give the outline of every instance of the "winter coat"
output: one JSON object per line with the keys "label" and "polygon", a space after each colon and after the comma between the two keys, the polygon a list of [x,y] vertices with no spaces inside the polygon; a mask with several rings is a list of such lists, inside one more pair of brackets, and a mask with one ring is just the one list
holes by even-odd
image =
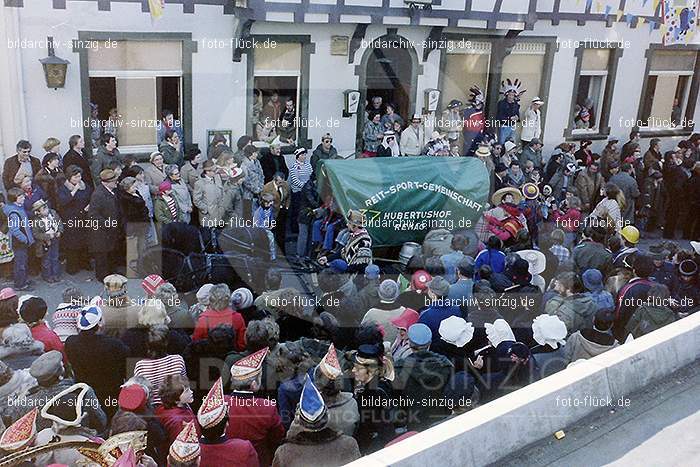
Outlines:
{"label": "winter coat", "polygon": [[244,173],[244,180],[242,186],[243,199],[251,200],[259,195],[262,191],[264,184],[264,174],[259,160],[255,159],[245,159],[243,162],[241,167]]}
{"label": "winter coat", "polygon": [[217,177],[212,178],[202,177],[195,183],[193,198],[193,202],[199,211],[201,225],[207,227],[222,227],[229,220],[225,218],[224,191],[221,180]]}
{"label": "winter coat", "polygon": [[111,153],[107,152],[106,148],[101,145],[94,156],[91,164],[92,174],[92,178],[95,182],[100,180],[99,174],[102,170],[106,169],[110,162],[115,161],[119,162],[120,165],[123,165],[123,158],[116,147]]}
{"label": "winter coat", "polygon": [[66,169],[72,165],[79,167],[82,171],[82,180],[91,190],[94,189],[94,182],[88,158],[74,149],[70,149],[64,154],[62,164],[64,169]]}
{"label": "winter coat", "polygon": [[402,155],[409,156],[414,156],[421,155],[422,150],[426,142],[425,131],[422,125],[418,127],[418,135],[411,124],[407,128],[402,131],[400,139],[400,150]]}
{"label": "winter coat", "polygon": [[176,199],[178,206],[183,214],[186,214],[189,220],[189,215],[192,211],[193,207],[191,194],[183,178],[181,176],[180,182],[171,181],[172,191],[172,196]]}
{"label": "winter coat", "polygon": [[618,346],[618,342],[613,340],[613,343],[609,345],[604,345],[585,338],[580,330],[568,336],[565,348],[566,350],[566,358],[570,363],[580,359],[588,359],[596,356]]}
{"label": "winter coat", "polygon": [[416,402],[405,409],[407,425],[409,430],[422,430],[450,414],[447,409],[436,404],[427,403],[427,408],[417,401],[436,401],[441,399],[443,395],[443,390],[447,384],[454,369],[452,362],[446,356],[427,350],[419,350],[412,353],[405,358],[396,363],[395,369],[396,377],[393,383],[394,390],[401,393],[401,397],[411,399]]}
{"label": "winter coat", "polygon": [[[48,217],[44,217],[36,216],[32,221],[32,232],[36,242],[36,253],[37,257],[43,257],[43,250],[42,245],[49,245],[59,239],[56,238],[49,238],[47,233],[49,221]],[[64,224],[55,210],[49,208],[49,216],[52,216],[55,226],[51,226],[51,228],[57,227],[57,232],[61,239],[64,229]]]}
{"label": "winter coat", "polygon": [[276,450],[272,467],[306,467],[312,465],[316,467],[334,467],[347,464],[361,457],[357,441],[353,438],[326,427],[322,430],[317,432],[302,431],[294,436],[287,438],[284,444]]}
{"label": "winter coat", "polygon": [[625,206],[621,213],[624,220],[627,223],[634,224],[635,206],[635,201],[640,195],[639,187],[636,180],[629,174],[625,172],[619,172],[610,178],[609,182],[613,183],[619,187],[625,198]]}
{"label": "winter coat", "polygon": [[21,207],[13,203],[7,203],[3,208],[3,213],[7,216],[8,228],[8,232],[11,244],[15,244],[18,248],[20,243],[27,247],[34,243],[34,239],[30,222],[25,210]]}
{"label": "winter coat", "polygon": [[382,135],[383,131],[382,127],[380,123],[376,124],[371,121],[367,121],[365,124],[362,135],[363,140],[364,144],[364,151],[372,152],[376,152],[378,147],[381,141],[381,138],[377,138]]}
{"label": "winter coat", "polygon": [[176,215],[174,219],[170,210],[167,203],[162,196],[157,196],[154,201],[154,215],[156,223],[160,225],[169,223],[174,222],[182,222],[182,212],[180,208],[178,200],[173,197],[175,203],[176,209]]}
{"label": "winter coat", "polygon": [[234,391],[227,399],[229,419],[235,423],[229,423],[225,431],[227,438],[235,438],[250,441],[256,450],[261,466],[267,466],[271,464],[275,452],[285,437],[285,431],[274,401],[257,397],[251,392],[240,392]]}
{"label": "winter coat", "polygon": [[541,169],[543,165],[543,160],[542,153],[541,149],[537,151],[534,150],[531,145],[528,144],[522,151],[520,155],[519,160],[521,167],[523,168],[525,167],[525,163],[529,160],[533,162],[536,169]]}
{"label": "winter coat", "polygon": [[[144,169],[145,182],[149,187],[149,189],[152,195],[158,195],[159,191],[159,185],[165,180],[166,176],[163,170],[158,169],[156,166],[149,162],[140,163],[138,164]],[[163,168],[166,166],[164,164]]]}
{"label": "winter coat", "polygon": [[264,182],[268,183],[273,180],[275,173],[280,172],[283,174],[283,179],[286,180],[289,175],[289,170],[283,153],[278,156],[272,154],[269,150],[265,151],[261,150],[261,154],[259,159],[264,175]]}
{"label": "winter coat", "polygon": [[390,321],[399,317],[405,310],[405,308],[395,303],[390,304],[380,303],[378,307],[369,309],[362,319],[361,324],[373,322],[381,326],[384,330],[384,341],[393,342],[398,332],[397,328]]}
{"label": "winter coat", "polygon": [[150,221],[149,213],[145,201],[138,192],[133,194],[128,193],[118,188],[117,193],[119,199],[123,222],[126,236],[139,236],[144,233]]}
{"label": "winter coat", "polygon": [[243,217],[242,192],[240,185],[230,179],[222,184],[224,194],[222,203],[224,208],[224,218],[231,226],[235,223],[234,219]]}
{"label": "winter coat", "polygon": [[[18,155],[14,155],[6,159],[3,166],[3,183],[6,191],[14,187],[19,187],[14,181],[14,179],[21,166]],[[32,169],[32,176],[38,174],[41,169],[41,163],[38,158],[30,155],[30,162]]]}
{"label": "winter coat", "polygon": [[665,306],[660,306],[643,304],[639,306],[627,323],[626,328],[627,333],[632,335],[636,338],[649,333],[675,321],[676,318],[674,312],[669,308]]}
{"label": "winter coat", "polygon": [[65,224],[65,231],[61,241],[62,247],[71,250],[78,250],[84,247],[84,239],[90,230],[87,222],[88,218],[88,212],[84,209],[89,205],[93,189],[86,183],[82,183],[81,188],[72,196],[71,191],[65,183],[59,186],[57,192],[57,210]]}
{"label": "winter coat", "polygon": [[549,183],[552,189],[552,194],[558,201],[565,199],[565,191],[570,192],[576,195],[577,191],[573,175],[565,176],[563,171],[559,170],[554,174]]}
{"label": "winter coat", "polygon": [[90,252],[97,253],[116,250],[120,248],[120,243],[123,239],[123,227],[122,218],[119,200],[116,192],[111,193],[101,182],[92,194],[88,213],[93,223],[91,234]]}
{"label": "winter coat", "polygon": [[163,140],[159,147],[159,151],[162,153],[165,165],[175,164],[179,167],[184,164],[184,157],[182,149],[179,150]]}
{"label": "winter coat", "polygon": [[[121,385],[126,378],[126,362],[129,349],[118,339],[92,332],[83,331],[77,335],[68,337],[65,343],[66,354],[72,366],[76,381],[85,383],[93,388],[97,397],[100,401],[102,407],[110,407],[114,410],[112,401],[118,399]],[[105,406],[105,400],[109,405]]]}
{"label": "winter coat", "polygon": [[603,177],[599,172],[594,174],[587,169],[580,172],[576,178],[575,183],[576,190],[584,211],[589,212],[595,207],[596,200],[600,195],[600,191],[603,185]]}
{"label": "winter coat", "polygon": [[199,163],[197,167],[194,167],[190,161],[188,161],[182,166],[180,170],[181,178],[187,185],[190,192],[194,191],[194,187],[196,182],[201,177],[202,171],[202,167]]}
{"label": "winter coat", "polygon": [[545,313],[559,317],[565,323],[568,333],[571,334],[582,329],[589,327],[593,321],[593,318],[598,309],[595,303],[590,297],[584,294],[575,294],[568,297],[564,297],[557,295],[550,299],[545,305]]}
{"label": "winter coat", "polygon": [[574,266],[574,270],[577,274],[581,274],[589,269],[597,269],[602,272],[604,276],[610,272],[612,267],[612,253],[601,244],[587,240],[582,242],[574,248],[572,252]]}
{"label": "winter coat", "polygon": [[291,197],[290,189],[288,184],[286,181],[282,181],[276,189],[272,181],[265,184],[262,192],[263,194],[268,193],[272,195],[273,199],[273,206],[275,210],[275,215],[277,215],[282,207],[288,209],[290,205]]}
{"label": "winter coat", "polygon": [[210,330],[221,324],[225,324],[229,325],[234,329],[236,336],[236,350],[241,351],[245,350],[245,334],[246,328],[245,323],[241,314],[229,308],[222,310],[216,310],[208,309],[200,315],[197,321],[193,332],[192,339],[194,341],[208,338],[208,334]]}
{"label": "winter coat", "polygon": [[318,165],[319,161],[331,159],[336,159],[340,158],[337,151],[335,147],[331,145],[329,152],[324,151],[322,144],[319,144],[314,150],[311,156],[311,164],[315,173],[318,173],[319,168]]}
{"label": "winter coat", "polygon": [[424,309],[421,313],[418,322],[426,325],[431,329],[433,342],[440,340],[439,327],[441,322],[448,317],[453,316],[462,317],[460,306],[449,306],[436,302]]}

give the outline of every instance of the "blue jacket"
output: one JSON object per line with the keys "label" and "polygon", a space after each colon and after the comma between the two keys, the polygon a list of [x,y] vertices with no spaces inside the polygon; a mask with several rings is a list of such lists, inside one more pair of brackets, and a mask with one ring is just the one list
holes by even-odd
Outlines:
{"label": "blue jacket", "polygon": [[260,205],[255,211],[253,217],[253,226],[259,228],[264,228],[272,231],[273,226],[272,223],[274,219],[274,215],[272,207],[264,210]]}
{"label": "blue jacket", "polygon": [[494,273],[502,273],[505,269],[505,254],[499,250],[493,249],[485,249],[478,254],[475,260],[474,271],[475,269],[475,280],[479,280],[480,278],[478,274],[479,268],[483,265],[489,265]]}
{"label": "blue jacket", "polygon": [[9,233],[11,241],[14,239],[28,246],[34,243],[34,240],[28,217],[25,210],[21,207],[13,203],[9,203],[4,206],[3,211],[8,218]]}
{"label": "blue jacket", "polygon": [[441,321],[451,316],[463,317],[459,306],[449,306],[436,303],[434,303],[421,312],[418,322],[427,325],[430,329],[432,333],[432,342],[435,343],[440,340],[439,328]]}
{"label": "blue jacket", "polygon": [[454,284],[457,280],[456,273],[458,263],[464,258],[464,254],[460,251],[455,251],[441,256],[440,259],[445,269],[444,277],[450,284]]}

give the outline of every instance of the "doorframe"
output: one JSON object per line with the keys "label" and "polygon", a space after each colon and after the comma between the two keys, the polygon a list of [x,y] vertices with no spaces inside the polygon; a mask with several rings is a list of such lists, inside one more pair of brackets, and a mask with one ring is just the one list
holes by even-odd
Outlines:
{"label": "doorframe", "polygon": [[[398,34],[396,28],[389,28],[386,34],[373,39],[370,43],[377,41],[399,41],[407,46],[401,48],[407,51],[411,59],[411,69],[410,86],[408,95],[410,100],[409,109],[411,104],[415,107],[417,102],[417,84],[418,76],[423,74],[424,69],[419,60],[417,52],[408,39]],[[366,102],[367,96],[367,65],[371,56],[376,48],[372,47],[366,49],[363,54],[359,64],[355,66],[355,75],[358,76],[358,89],[360,93],[360,103]],[[356,113],[356,141],[355,146],[357,153],[360,153],[362,146],[362,135],[364,123],[364,103],[361,112]],[[408,120],[412,116],[408,115],[404,117]]]}

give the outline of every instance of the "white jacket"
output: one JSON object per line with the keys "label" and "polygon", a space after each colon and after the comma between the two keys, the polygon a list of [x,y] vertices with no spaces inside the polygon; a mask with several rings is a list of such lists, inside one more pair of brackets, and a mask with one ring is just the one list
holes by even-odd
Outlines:
{"label": "white jacket", "polygon": [[534,138],[540,138],[542,133],[541,126],[541,111],[529,108],[525,112],[522,124],[521,140],[529,142]]}
{"label": "white jacket", "polygon": [[400,143],[401,153],[406,156],[415,156],[420,155],[422,150],[425,145],[425,132],[421,124],[420,128],[419,126],[418,137],[413,127],[409,125],[401,134]]}

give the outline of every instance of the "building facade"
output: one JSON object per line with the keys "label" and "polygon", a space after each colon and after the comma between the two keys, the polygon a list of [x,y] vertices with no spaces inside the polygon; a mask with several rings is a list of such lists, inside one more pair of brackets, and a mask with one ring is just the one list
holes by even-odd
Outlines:
{"label": "building facade", "polygon": [[[324,133],[332,133],[335,145],[343,155],[356,152],[367,100],[377,95],[393,103],[405,120],[415,113],[438,115],[453,98],[466,103],[472,84],[484,89],[489,117],[494,117],[502,80],[519,78],[526,90],[521,102],[522,112],[536,95],[546,102],[542,111],[542,138],[548,150],[564,141],[595,140],[597,150],[611,134],[624,141],[633,127],[641,130],[643,138],[662,137],[668,146],[692,133],[700,112],[698,105],[698,45],[663,46],[661,2],[651,0],[167,0],[161,18],[152,18],[147,0],[5,0],[0,12],[0,101],[0,157],[12,156],[17,139],[29,139],[37,149],[50,135],[66,142],[71,134],[90,135],[91,102],[98,106],[98,119],[104,121],[113,107],[122,116],[118,139],[123,152],[147,153],[156,148],[156,123],[163,109],[170,109],[182,126],[186,140],[205,148],[215,131],[232,135],[255,134],[256,121],[279,112],[290,98],[298,124],[294,136],[299,144],[314,147]],[[40,59],[48,57],[47,38],[52,36],[56,56],[69,61],[64,88],[48,88]],[[351,91],[359,92],[359,109],[350,113],[344,98]],[[265,107],[274,90],[279,94],[280,107]],[[580,117],[585,106],[588,120]]]}

